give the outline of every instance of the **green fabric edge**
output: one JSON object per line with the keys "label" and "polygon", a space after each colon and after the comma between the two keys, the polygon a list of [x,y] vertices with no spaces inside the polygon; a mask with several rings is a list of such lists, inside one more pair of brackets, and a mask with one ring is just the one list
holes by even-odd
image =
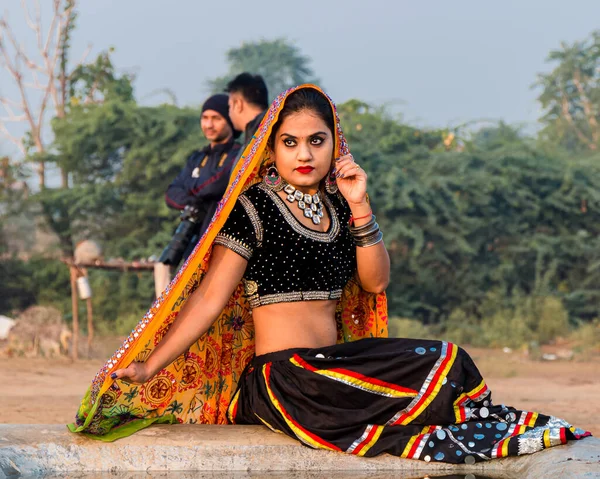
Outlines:
{"label": "green fabric edge", "polygon": [[89,407],[91,392],[91,387],[89,387],[82,401],[78,413],[79,417],[84,415],[84,411],[88,411],[84,424],[79,426],[75,423],[70,423],[66,425],[70,432],[80,434],[92,439],[107,442],[112,442],[118,439],[129,436],[140,430],[155,424],[173,424],[178,422],[174,414],[164,415],[159,417],[134,419],[121,426],[112,426],[110,431],[103,435],[99,435],[91,434],[86,431],[96,412],[100,403],[100,398],[97,398],[95,402]]}
{"label": "green fabric edge", "polygon": [[91,439],[107,442],[112,442],[118,439],[129,436],[137,432],[154,424],[173,424],[178,422],[175,415],[166,415],[160,417],[148,419],[135,419],[122,426],[117,426],[106,434],[101,436],[88,433],[83,430],[85,426],[78,427],[77,425],[73,423],[67,424],[67,427],[71,432],[81,434]]}

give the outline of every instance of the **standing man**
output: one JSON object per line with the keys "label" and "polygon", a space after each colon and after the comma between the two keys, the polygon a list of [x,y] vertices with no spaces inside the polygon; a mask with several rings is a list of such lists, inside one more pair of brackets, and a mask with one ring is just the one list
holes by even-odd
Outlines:
{"label": "standing man", "polygon": [[205,138],[209,141],[209,145],[199,151],[194,152],[188,159],[184,168],[167,189],[165,199],[168,206],[182,211],[180,223],[172,239],[161,255],[159,262],[176,267],[181,260],[187,258],[206,229],[227,187],[231,170],[240,148],[239,144],[234,141],[236,134],[233,124],[229,116],[228,94],[217,94],[207,99],[202,108],[200,125]]}
{"label": "standing man", "polygon": [[268,94],[267,88],[262,76],[245,72],[240,74],[228,83],[226,90],[229,94],[229,115],[236,130],[244,132],[244,142],[233,165],[232,171],[238,162],[244,150],[251,140],[263,118],[269,105]]}

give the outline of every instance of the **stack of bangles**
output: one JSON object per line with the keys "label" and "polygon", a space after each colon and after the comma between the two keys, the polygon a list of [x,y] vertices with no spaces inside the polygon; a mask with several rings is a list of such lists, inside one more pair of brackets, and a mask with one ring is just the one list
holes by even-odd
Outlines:
{"label": "stack of bangles", "polygon": [[366,224],[359,226],[352,226],[353,219],[351,218],[348,228],[353,237],[356,246],[361,247],[369,247],[381,242],[383,238],[383,234],[380,229],[374,214],[371,214],[371,219]]}

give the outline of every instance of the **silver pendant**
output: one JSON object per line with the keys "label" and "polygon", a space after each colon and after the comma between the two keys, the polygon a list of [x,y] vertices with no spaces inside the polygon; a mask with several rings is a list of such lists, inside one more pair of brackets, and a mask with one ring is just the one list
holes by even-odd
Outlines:
{"label": "silver pendant", "polygon": [[291,203],[298,201],[298,207],[303,210],[304,216],[312,219],[313,223],[316,225],[320,224],[323,217],[323,205],[318,192],[313,195],[305,194],[298,190],[290,184],[286,184],[283,190],[287,194],[286,199]]}

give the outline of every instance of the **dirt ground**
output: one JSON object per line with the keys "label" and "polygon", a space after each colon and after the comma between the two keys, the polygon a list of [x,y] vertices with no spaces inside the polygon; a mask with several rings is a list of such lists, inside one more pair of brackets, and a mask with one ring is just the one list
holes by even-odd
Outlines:
{"label": "dirt ground", "polygon": [[[536,411],[560,417],[581,428],[589,430],[596,436],[600,436],[600,356],[587,357],[585,362],[576,358],[570,361],[531,361],[518,352],[505,353],[501,351],[466,348],[471,353],[493,393],[494,404],[501,403],[525,410]],[[68,359],[50,359],[0,358],[0,423],[63,423],[72,422],[80,401],[91,380],[102,365],[102,360],[81,360],[74,362]]]}

